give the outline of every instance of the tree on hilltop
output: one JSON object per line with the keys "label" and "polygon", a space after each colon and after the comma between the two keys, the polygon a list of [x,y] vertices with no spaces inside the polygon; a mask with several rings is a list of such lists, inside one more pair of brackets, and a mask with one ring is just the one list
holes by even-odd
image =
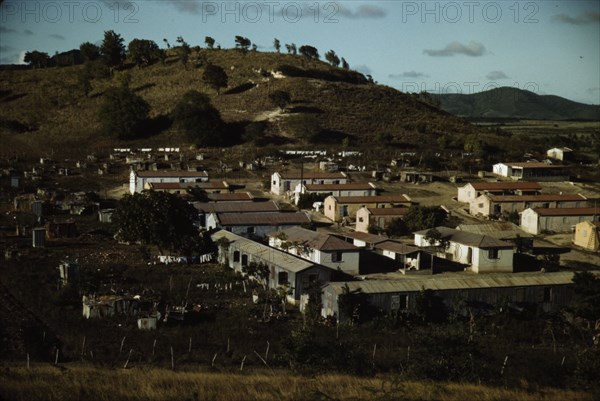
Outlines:
{"label": "tree on hilltop", "polygon": [[123,38],[112,30],[104,31],[104,38],[100,48],[100,53],[102,58],[108,67],[112,68],[121,66],[125,59],[126,53]]}
{"label": "tree on hilltop", "polygon": [[210,63],[205,66],[204,71],[202,76],[204,83],[213,88],[220,95],[220,88],[226,88],[228,84],[228,77],[225,71],[222,67]]}
{"label": "tree on hilltop", "polygon": [[200,146],[220,146],[223,142],[224,124],[218,110],[212,106],[209,98],[206,94],[193,90],[185,93],[174,109],[173,116],[175,124],[181,127],[186,133],[190,141]]}

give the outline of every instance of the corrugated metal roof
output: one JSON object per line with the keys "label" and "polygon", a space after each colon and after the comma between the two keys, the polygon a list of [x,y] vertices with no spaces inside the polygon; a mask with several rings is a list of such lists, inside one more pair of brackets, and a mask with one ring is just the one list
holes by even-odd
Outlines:
{"label": "corrugated metal roof", "polygon": [[600,215],[600,208],[587,207],[589,208],[534,208],[533,210],[538,214],[544,216],[581,216]]}
{"label": "corrugated metal roof", "polygon": [[527,233],[513,223],[509,222],[486,222],[488,223],[474,224],[462,224],[457,227],[459,230],[482,235],[487,235],[499,239],[513,239],[517,237],[517,235],[523,238],[531,238],[534,236],[528,233]]}
{"label": "corrugated metal roof", "polygon": [[[358,248],[351,244],[333,235],[313,231],[299,227],[291,227],[281,231],[285,236],[287,241],[294,243],[298,243],[305,246],[322,251],[358,251]],[[270,236],[276,236],[280,233],[272,234]]]}
{"label": "corrugated metal roof", "polygon": [[509,163],[501,163],[499,164],[504,164],[509,166],[513,168],[522,168],[543,169],[548,168],[553,169],[557,169],[564,168],[562,167],[564,166],[547,164],[543,162],[513,162]]}
{"label": "corrugated metal roof", "polygon": [[[513,248],[513,245],[504,241],[489,236],[472,233],[441,226],[435,228],[441,234],[443,239],[465,245],[477,247],[483,249],[495,248],[498,249],[508,249]],[[413,233],[416,234],[425,236],[429,230],[423,230]]]}
{"label": "corrugated metal roof", "polygon": [[340,236],[347,238],[356,239],[365,242],[369,244],[375,244],[387,241],[390,239],[387,237],[377,235],[368,233],[354,231],[354,232],[337,233],[333,233],[333,235]]}
{"label": "corrugated metal roof", "polygon": [[347,179],[347,175],[342,172],[330,172],[296,171],[287,171],[277,173],[284,179],[302,179],[306,180],[315,179]]}
{"label": "corrugated metal roof", "polygon": [[214,202],[194,202],[193,205],[197,210],[207,213],[254,213],[261,212],[265,213],[272,212],[278,212],[280,209],[278,205],[275,201],[269,200],[271,201],[259,202],[236,202],[232,201]]}
{"label": "corrugated metal roof", "polygon": [[181,183],[177,182],[169,183],[163,183],[151,182],[146,184],[151,188],[157,190],[182,189],[194,188],[211,190],[209,189],[228,189],[229,185],[224,181],[209,181],[207,182],[185,182]]}
{"label": "corrugated metal roof", "polygon": [[[373,294],[380,293],[418,292],[425,288],[438,291],[485,288],[519,287],[561,285],[567,285],[572,283],[573,272],[537,273],[511,273],[478,275],[467,273],[453,273],[448,275],[432,276],[407,276],[400,279],[386,280],[367,280],[356,282],[336,282],[330,283],[325,287],[332,290],[339,295],[343,293],[343,287],[347,284],[351,291],[361,289],[363,293]],[[593,272],[599,276],[600,272]]]}
{"label": "corrugated metal roof", "polygon": [[165,177],[175,178],[180,177],[184,177],[188,178],[193,177],[203,178],[208,177],[208,173],[205,171],[198,172],[196,171],[189,171],[185,170],[169,171],[160,170],[158,171],[142,171],[136,172],[137,176],[145,178],[158,177],[156,178]]}
{"label": "corrugated metal roof", "polygon": [[388,195],[366,196],[334,196],[334,197],[338,204],[342,204],[363,203],[367,204],[370,203],[411,203],[410,199],[405,196],[407,195],[399,194],[394,195]]}
{"label": "corrugated metal roof", "polygon": [[291,254],[282,251],[242,237],[227,231],[221,230],[211,235],[211,239],[215,242],[222,238],[226,238],[231,244],[235,244],[236,248],[243,252],[251,255],[255,259],[259,259],[266,263],[275,265],[291,272],[296,273],[315,266],[326,268]]}
{"label": "corrugated metal roof", "polygon": [[216,202],[237,201],[251,201],[255,198],[248,192],[241,192],[237,193],[215,193],[207,194],[208,200]]}
{"label": "corrugated metal roof", "polygon": [[417,247],[411,246],[397,242],[393,241],[386,241],[376,245],[375,248],[390,251],[402,255],[419,252],[421,250]]}
{"label": "corrugated metal roof", "polygon": [[219,221],[222,226],[260,226],[267,225],[271,226],[284,225],[294,225],[309,224],[310,220],[307,215],[301,212],[289,213],[280,212],[278,213],[266,213],[219,213],[218,216]]}
{"label": "corrugated metal roof", "polygon": [[536,190],[540,190],[542,189],[540,184],[536,182],[518,181],[520,182],[481,182],[469,183],[475,190],[491,190],[489,191],[498,190]]}
{"label": "corrugated metal roof", "polygon": [[397,208],[367,208],[370,214],[374,215],[375,216],[403,216],[407,214],[409,210],[409,208],[405,207],[401,207]]}
{"label": "corrugated metal roof", "polygon": [[326,191],[349,190],[371,190],[375,189],[374,185],[370,183],[348,183],[344,184],[305,184],[306,190],[311,191]]}
{"label": "corrugated metal roof", "polygon": [[543,194],[541,195],[481,195],[484,196],[488,196],[492,201],[497,203],[510,202],[541,202],[564,201],[578,201],[587,200],[587,198],[580,194]]}

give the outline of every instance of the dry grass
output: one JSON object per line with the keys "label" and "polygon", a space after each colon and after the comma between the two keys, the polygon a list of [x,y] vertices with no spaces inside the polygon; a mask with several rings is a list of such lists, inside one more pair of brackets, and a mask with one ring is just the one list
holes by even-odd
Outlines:
{"label": "dry grass", "polygon": [[221,373],[196,371],[176,372],[160,369],[104,369],[87,366],[75,365],[60,369],[46,365],[35,365],[29,370],[24,367],[5,367],[0,374],[0,398],[14,401],[27,400],[56,400],[60,401],[90,399],[101,401],[106,400],[212,400],[216,401],[251,400],[277,401],[290,400],[377,400],[502,401],[566,400],[579,401],[592,400],[592,395],[557,389],[526,389],[512,390],[467,384],[399,381],[386,377],[367,378],[342,375],[321,375],[310,378],[286,373]]}

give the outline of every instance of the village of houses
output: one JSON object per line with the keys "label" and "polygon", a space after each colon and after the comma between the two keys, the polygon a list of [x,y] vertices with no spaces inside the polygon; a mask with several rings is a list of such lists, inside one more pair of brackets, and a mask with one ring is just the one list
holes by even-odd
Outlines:
{"label": "village of houses", "polygon": [[[351,165],[349,160],[359,152],[334,153],[323,151],[283,151],[273,156],[226,166],[217,154],[192,153],[176,148],[154,149],[115,149],[108,158],[91,155],[80,161],[55,161],[44,159],[23,168],[6,163],[2,174],[16,196],[6,201],[5,216],[14,216],[15,226],[3,227],[4,259],[24,258],[31,249],[43,249],[61,238],[79,238],[78,216],[85,214],[97,216],[98,224],[109,225],[118,197],[147,190],[164,191],[186,198],[197,210],[196,226],[218,245],[216,252],[193,260],[201,270],[203,263],[220,263],[241,274],[244,266],[254,262],[266,265],[270,271],[264,285],[274,289],[286,286],[288,302],[303,311],[309,299],[307,291],[311,283],[319,282],[322,293],[321,317],[343,319],[337,300],[346,291],[359,291],[384,313],[414,310],[417,295],[428,288],[444,299],[447,307],[461,313],[466,301],[472,301],[490,313],[499,307],[500,300],[517,308],[523,303],[533,303],[543,312],[557,311],[570,301],[573,272],[580,269],[593,270],[600,265],[600,193],[596,184],[571,183],[567,156],[571,149],[550,149],[544,161],[502,162],[476,175],[429,172],[407,167],[397,160],[378,163],[377,169]],[[457,226],[438,226],[399,237],[383,235],[383,231],[394,219],[403,219],[411,207],[438,206]],[[89,319],[123,312],[124,297],[98,293],[83,295],[82,314]],[[48,183],[82,175],[107,182],[107,189],[95,199],[73,189],[61,194]],[[63,283],[78,277],[78,262],[66,260],[57,273]],[[191,255],[154,255],[166,270],[171,263],[191,263]],[[137,316],[139,329],[156,328],[161,316]],[[302,209],[296,206],[306,194],[324,195],[324,199]],[[19,224],[18,215],[33,214],[34,224]],[[201,202],[193,198],[191,189],[201,190],[207,196]],[[439,234],[435,240],[430,237],[432,228]],[[50,208],[61,213],[49,215]]]}

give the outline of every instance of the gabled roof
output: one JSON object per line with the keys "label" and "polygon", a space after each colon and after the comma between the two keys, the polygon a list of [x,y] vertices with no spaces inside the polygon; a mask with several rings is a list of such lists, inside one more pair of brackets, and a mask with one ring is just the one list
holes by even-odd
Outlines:
{"label": "gabled roof", "polygon": [[342,172],[329,172],[299,171],[286,171],[284,172],[276,172],[284,179],[302,179],[306,180],[317,179],[347,179],[347,175]]}
{"label": "gabled roof", "polygon": [[540,184],[536,182],[519,181],[517,182],[512,181],[510,182],[477,182],[469,183],[475,190],[482,191],[486,190],[490,191],[509,190],[541,190],[542,188]]}
{"label": "gabled roof", "polygon": [[278,212],[280,209],[278,205],[275,201],[269,200],[271,201],[259,202],[237,202],[233,201],[213,202],[194,202],[193,206],[199,211],[207,213],[255,213],[260,212],[264,213],[273,212]]}
{"label": "gabled roof", "polygon": [[145,178],[150,178],[155,177],[159,178],[164,177],[162,178],[170,177],[168,178],[187,177],[199,177],[203,178],[208,177],[208,173],[205,171],[197,172],[199,171],[193,171],[181,170],[173,171],[159,170],[157,171],[139,171],[134,173],[138,176]]}
{"label": "gabled roof", "polygon": [[[513,248],[513,245],[507,242],[494,238],[490,236],[477,234],[463,231],[441,226],[435,228],[442,235],[442,239],[464,245],[476,247],[482,249],[508,249]],[[423,230],[413,233],[415,234],[425,236],[429,230]]]}
{"label": "gabled roof", "polygon": [[509,166],[513,168],[522,168],[541,169],[550,168],[559,169],[564,167],[560,165],[555,165],[547,164],[543,162],[506,162],[504,163],[500,163],[498,164],[503,164]]}
{"label": "gabled roof", "polygon": [[332,234],[341,237],[355,239],[365,242],[368,244],[373,244],[375,245],[382,242],[388,241],[390,239],[387,237],[368,233],[353,231],[352,232],[336,233]]}
{"label": "gabled roof", "polygon": [[291,225],[296,225],[309,224],[310,220],[307,215],[301,212],[289,213],[285,213],[281,212],[277,213],[266,213],[219,213],[218,218],[220,225],[225,226],[268,226]]}
{"label": "gabled roof", "polygon": [[487,223],[473,224],[462,224],[457,227],[458,230],[469,232],[477,234],[490,236],[502,240],[517,238],[517,235],[523,238],[531,238],[534,236],[528,233],[527,233],[513,223],[509,222],[485,222]]}
{"label": "gabled roof", "polygon": [[587,198],[580,194],[545,194],[541,195],[521,195],[523,196],[515,195],[481,195],[484,196],[488,196],[492,201],[497,203],[512,202],[543,202],[566,201],[580,201],[587,200]]}
{"label": "gabled roof", "polygon": [[394,241],[388,240],[388,241],[377,244],[375,248],[388,251],[394,252],[394,253],[403,255],[408,254],[419,252],[420,250],[419,248]]}
{"label": "gabled roof", "polygon": [[243,249],[252,254],[253,258],[259,259],[268,264],[272,264],[291,272],[297,273],[316,266],[326,269],[328,267],[321,266],[291,254],[285,252],[248,239],[224,230],[220,230],[211,235],[211,239],[215,242],[222,238],[227,239],[231,244],[235,244],[238,249]]}
{"label": "gabled roof", "polygon": [[412,201],[406,195],[400,194],[394,195],[388,195],[366,196],[332,196],[338,204],[352,204],[387,203],[409,203]]}
{"label": "gabled roof", "polygon": [[334,184],[310,184],[306,183],[305,187],[307,191],[325,191],[348,190],[371,190],[376,189],[374,185],[370,183],[356,183]]}
{"label": "gabled roof", "polygon": [[533,211],[542,216],[581,216],[600,215],[600,208],[586,207],[588,208],[534,208]]}
{"label": "gabled roof", "polygon": [[157,190],[167,190],[186,189],[190,188],[207,189],[207,190],[214,189],[226,190],[230,186],[224,181],[209,181],[205,182],[185,182],[181,183],[177,182],[169,182],[165,183],[155,182],[149,182],[145,183],[152,189]]}
{"label": "gabled roof", "polygon": [[238,193],[215,193],[207,194],[208,199],[213,202],[242,201],[251,201],[255,198],[248,192],[240,192]]}
{"label": "gabled roof", "polygon": [[407,214],[410,208],[406,207],[395,207],[393,208],[365,208],[369,213],[370,214],[374,216],[403,216]]}
{"label": "gabled roof", "polygon": [[351,244],[333,235],[309,230],[299,227],[291,227],[280,232],[270,234],[269,237],[276,237],[284,233],[286,240],[287,241],[300,244],[316,250],[325,251],[358,251],[358,248]]}

